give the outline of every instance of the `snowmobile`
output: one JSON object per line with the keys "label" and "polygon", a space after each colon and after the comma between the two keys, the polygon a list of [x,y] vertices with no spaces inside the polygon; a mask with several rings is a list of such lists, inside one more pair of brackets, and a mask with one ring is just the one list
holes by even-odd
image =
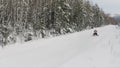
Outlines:
{"label": "snowmobile", "polygon": [[97,30],[94,30],[93,36],[98,36]]}

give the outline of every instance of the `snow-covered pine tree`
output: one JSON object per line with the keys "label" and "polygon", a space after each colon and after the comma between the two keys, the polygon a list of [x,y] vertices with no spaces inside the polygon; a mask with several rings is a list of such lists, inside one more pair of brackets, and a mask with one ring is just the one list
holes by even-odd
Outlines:
{"label": "snow-covered pine tree", "polygon": [[67,4],[67,0],[58,0],[57,2],[56,0],[55,7],[55,22],[56,20],[55,26],[55,30],[58,34],[62,34],[70,32],[70,30],[69,29],[71,24],[70,23],[71,9],[70,5],[69,4],[68,2]]}

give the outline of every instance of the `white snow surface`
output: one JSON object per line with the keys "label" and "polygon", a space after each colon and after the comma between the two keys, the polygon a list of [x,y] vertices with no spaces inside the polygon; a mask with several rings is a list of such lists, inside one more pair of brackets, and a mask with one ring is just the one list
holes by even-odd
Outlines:
{"label": "white snow surface", "polygon": [[[0,68],[120,68],[120,28],[114,25],[110,25],[102,27],[92,29],[90,30],[86,30],[79,32],[62,36],[56,37],[55,38],[41,39],[24,43],[23,44],[17,43],[13,45],[6,46],[5,48],[0,48]],[[95,37],[97,36],[93,37],[92,34],[94,29],[97,29],[98,31],[99,36]]]}

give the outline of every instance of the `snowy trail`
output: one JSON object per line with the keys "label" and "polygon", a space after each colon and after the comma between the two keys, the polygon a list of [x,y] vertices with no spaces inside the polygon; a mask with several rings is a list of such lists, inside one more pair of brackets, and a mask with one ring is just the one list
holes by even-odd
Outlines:
{"label": "snowy trail", "polygon": [[101,67],[120,67],[120,34],[119,29],[116,28],[116,26],[110,25],[108,26],[103,27],[99,28],[95,28],[97,29],[100,36],[96,37],[93,37],[92,34],[93,30],[87,30],[80,32],[63,36],[55,37],[56,38],[38,40],[25,43],[21,45],[22,44],[11,45],[5,48],[0,50],[0,68],[3,67],[17,67],[22,68],[26,67],[39,68],[52,68],[54,67],[59,68],[78,67],[94,67],[92,68]]}
{"label": "snowy trail", "polygon": [[[90,45],[94,47],[93,48],[88,50],[85,51],[87,52],[85,52],[81,54],[80,54],[71,60],[67,63],[62,66],[62,68],[65,67],[86,67],[90,68],[88,67],[97,68],[101,67],[103,68],[103,67],[107,68],[105,67],[110,68],[108,67],[112,68],[110,67],[115,68],[119,68],[120,66],[120,58],[115,58],[118,57],[120,57],[120,49],[119,51],[120,47],[120,38],[119,36],[120,34],[118,30],[117,31],[115,27],[114,27],[115,29],[111,28],[111,30],[110,28],[108,32],[106,29],[106,33],[105,30],[100,29],[102,30],[100,30],[101,36],[97,37],[96,37],[92,40],[93,44],[94,45]],[[118,56],[115,56],[115,55],[116,51],[117,53],[116,55]],[[116,32],[114,33],[111,32]],[[102,32],[103,30],[104,32]]]}

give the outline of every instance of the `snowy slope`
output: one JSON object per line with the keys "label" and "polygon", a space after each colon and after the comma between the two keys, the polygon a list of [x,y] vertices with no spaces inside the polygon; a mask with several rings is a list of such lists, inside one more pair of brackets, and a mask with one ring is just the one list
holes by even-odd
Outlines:
{"label": "snowy slope", "polygon": [[12,67],[19,68],[24,68],[28,67],[33,68],[66,68],[73,67],[71,68],[86,67],[94,67],[92,68],[101,67],[120,67],[120,32],[118,27],[111,25],[103,27],[99,28],[95,28],[98,30],[99,35],[98,37],[94,37],[93,38],[92,33],[94,29],[90,30],[86,30],[81,32],[76,33],[63,36],[55,37],[56,38],[43,39],[29,42],[22,44],[16,43],[18,44],[13,45],[9,45],[9,46],[2,49],[1,47],[0,52],[0,68],[4,67],[7,68],[14,68]]}

